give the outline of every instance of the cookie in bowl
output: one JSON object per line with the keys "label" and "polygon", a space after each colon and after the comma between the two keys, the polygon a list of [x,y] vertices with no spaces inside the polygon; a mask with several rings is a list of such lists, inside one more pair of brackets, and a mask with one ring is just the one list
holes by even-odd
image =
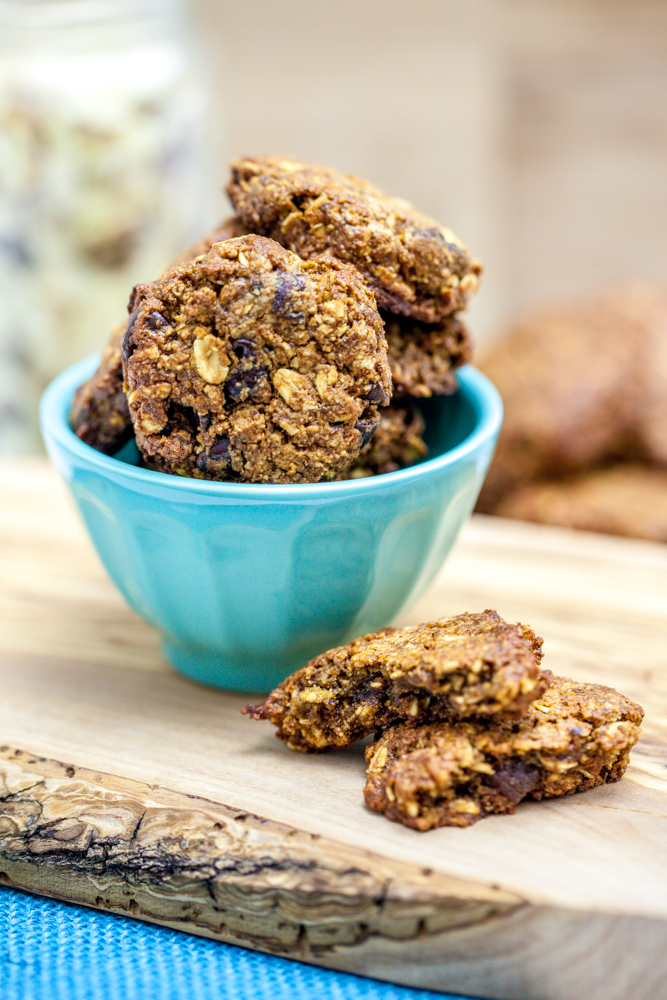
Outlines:
{"label": "cookie in bowl", "polygon": [[306,259],[326,252],[357,267],[374,293],[380,308],[430,323],[463,308],[477,288],[482,267],[453,232],[401,199],[392,197],[363,179],[326,167],[277,156],[239,158],[231,163],[232,177],[226,191],[238,215],[250,230],[269,236]]}
{"label": "cookie in bowl", "polygon": [[172,270],[156,282],[136,287],[131,303],[132,311],[122,346],[125,387],[138,447],[150,468],[183,476],[262,483],[307,483],[331,479],[346,469],[371,437],[379,421],[378,404],[387,404],[392,392],[383,325],[372,296],[356,270],[330,257],[305,261],[268,238],[250,235],[215,244],[207,254]]}

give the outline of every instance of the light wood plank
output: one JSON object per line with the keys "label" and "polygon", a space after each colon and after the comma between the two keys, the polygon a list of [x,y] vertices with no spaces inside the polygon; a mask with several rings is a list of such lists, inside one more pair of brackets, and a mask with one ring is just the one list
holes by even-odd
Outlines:
{"label": "light wood plank", "polygon": [[524,804],[514,816],[490,818],[467,830],[446,829],[420,834],[389,822],[363,807],[363,747],[312,757],[292,753],[272,736],[273,729],[239,714],[245,697],[208,689],[180,677],[161,658],[154,633],[128,610],[107,580],[54,473],[40,462],[0,466],[0,592],[5,613],[0,624],[0,771],[7,786],[0,807],[0,878],[15,885],[293,957],[410,984],[498,997],[592,998],[667,997],[667,668],[667,547],[478,517],[472,518],[438,581],[404,618],[405,622],[493,606],[508,619],[527,621],[545,637],[545,662],[556,672],[613,684],[646,706],[646,726],[624,781],[567,800]]}

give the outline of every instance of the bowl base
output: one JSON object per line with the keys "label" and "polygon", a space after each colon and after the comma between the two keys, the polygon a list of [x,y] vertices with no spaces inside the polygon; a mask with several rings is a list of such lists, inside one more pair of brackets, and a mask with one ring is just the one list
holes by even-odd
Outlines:
{"label": "bowl base", "polygon": [[291,673],[303,665],[305,661],[302,656],[295,659],[293,663],[278,663],[269,659],[261,661],[253,660],[237,660],[225,657],[210,650],[188,647],[164,638],[161,644],[163,654],[176,670],[194,680],[205,685],[233,691],[253,693],[261,692],[266,693],[274,688]]}

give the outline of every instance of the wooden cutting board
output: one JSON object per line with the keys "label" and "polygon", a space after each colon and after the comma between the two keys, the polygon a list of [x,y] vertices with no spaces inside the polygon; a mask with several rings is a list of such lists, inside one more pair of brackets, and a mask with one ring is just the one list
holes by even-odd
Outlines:
{"label": "wooden cutting board", "polygon": [[654,1000],[667,997],[667,547],[479,517],[472,519],[435,585],[402,621],[411,622],[493,606],[507,619],[528,622],[545,640],[545,664],[558,673],[611,684],[643,704],[647,713],[643,735],[622,782],[563,800],[522,804],[513,816],[489,818],[468,829],[442,829],[422,834],[389,822],[363,806],[363,747],[313,757],[292,753],[274,738],[272,727],[240,715],[245,696],[208,689],[180,677],[161,659],[155,634],[124,605],[103,571],[54,472],[38,460],[0,465],[0,744],[0,882],[312,963],[415,986],[512,1000]]}

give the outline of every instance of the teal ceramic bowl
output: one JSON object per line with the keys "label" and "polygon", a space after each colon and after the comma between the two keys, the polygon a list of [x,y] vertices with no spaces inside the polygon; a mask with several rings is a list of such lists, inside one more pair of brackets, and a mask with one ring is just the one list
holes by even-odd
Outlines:
{"label": "teal ceramic bowl", "polygon": [[98,358],[90,358],[66,370],[46,389],[41,406],[41,426],[48,453],[69,486],[96,549],[109,574],[132,608],[159,631],[165,656],[178,670],[205,684],[245,691],[267,690],[318,653],[385,625],[422,593],[437,573],[474,505],[493,452],[502,417],[501,400],[491,383],[471,365],[460,369],[460,390],[453,396],[423,401],[430,458],[408,469],[366,479],[304,485],[246,485],[187,479],[139,468],[134,442],[109,458],[80,441],[67,424],[74,389],[94,371]]}

